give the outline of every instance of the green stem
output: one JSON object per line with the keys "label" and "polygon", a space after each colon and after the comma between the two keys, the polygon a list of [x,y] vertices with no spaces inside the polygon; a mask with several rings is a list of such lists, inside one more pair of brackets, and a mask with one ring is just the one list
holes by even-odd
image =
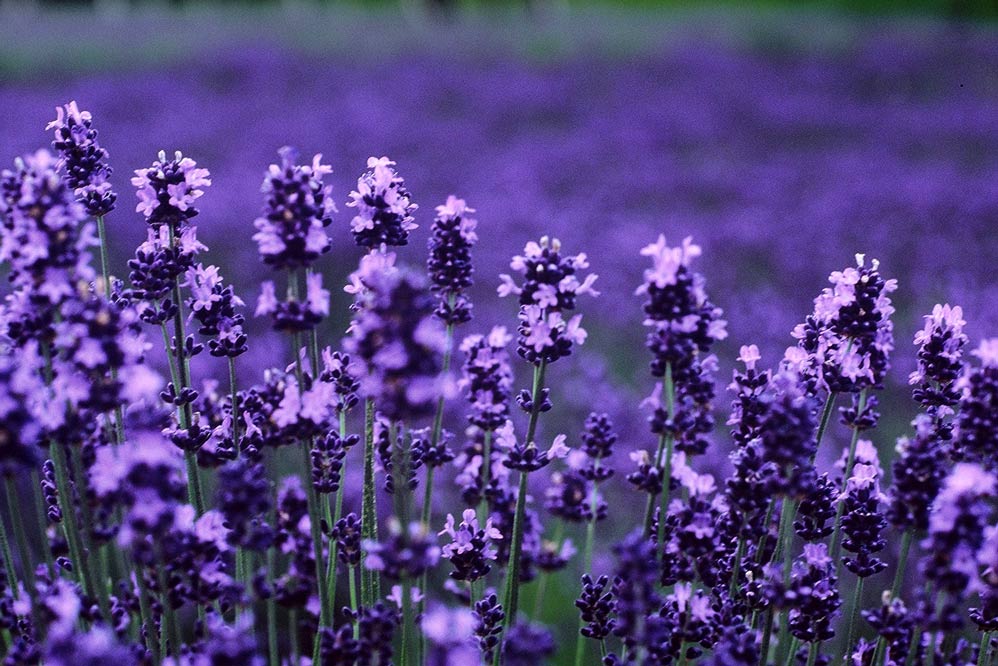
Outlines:
{"label": "green stem", "polygon": [[985,666],[991,663],[991,636],[992,632],[988,631],[985,631],[982,636],[977,663],[977,666]]}
{"label": "green stem", "polygon": [[491,465],[491,446],[493,434],[491,430],[485,430],[483,438],[483,447],[481,475],[482,481],[482,491],[478,509],[478,517],[480,524],[484,526],[490,515],[487,496],[488,488],[490,483]]}
{"label": "green stem", "polygon": [[[4,480],[10,523],[14,533],[14,537],[21,559],[21,565],[23,577],[29,594],[33,600],[36,595],[35,576],[32,564],[33,560],[23,523],[18,517],[23,515],[19,505],[19,499],[13,477],[5,476]],[[11,556],[10,561],[11,583],[17,579],[13,566],[13,560]],[[6,529],[4,531],[6,542]],[[9,544],[6,545],[9,551]]]}
{"label": "green stem", "polygon": [[[331,538],[329,544],[329,559],[327,573],[327,583],[331,602],[335,604],[338,572],[338,544],[335,539]],[[340,483],[336,493],[333,515],[329,516],[329,504],[327,500],[323,502],[327,517],[329,529],[332,530],[336,523],[341,519],[342,513],[343,497],[346,475],[346,462],[344,458],[340,471]],[[341,441],[346,439],[346,412],[340,411],[338,415],[339,427],[339,434]],[[334,605],[334,614],[332,619],[335,624],[335,605]]]}
{"label": "green stem", "polygon": [[153,653],[153,663],[159,664],[162,656],[160,652],[157,631],[151,608],[150,593],[143,572],[136,570],[135,575],[139,590],[140,635],[145,646]]}
{"label": "green stem", "polygon": [[72,494],[69,482],[69,474],[68,465],[61,445],[55,442],[49,446],[55,469],[58,493],[66,536],[74,566],[80,577],[80,581],[85,594],[96,594],[95,584],[91,576],[89,563],[86,559],[88,554],[84,553],[76,513],[76,506],[71,500]]}
{"label": "green stem", "polygon": [[[358,594],[356,576],[356,566],[348,566],[348,578],[350,602],[351,611],[356,614],[358,607]],[[354,638],[357,638],[359,633],[359,627],[357,623],[354,623]]]}
{"label": "green stem", "polygon": [[806,666],[814,666],[818,655],[818,642],[811,642],[809,645],[807,662]]}
{"label": "green stem", "polygon": [[913,530],[907,530],[903,533],[899,560],[891,591],[891,599],[899,597],[902,585],[904,581],[906,567],[914,535]]}
{"label": "green stem", "polygon": [[415,615],[412,602],[412,582],[407,578],[402,581],[402,615],[403,619],[402,626],[401,643],[402,647],[401,656],[401,666],[417,666],[415,662],[415,656],[413,652],[415,631]]}
{"label": "green stem", "polygon": [[[37,467],[31,469],[30,481],[32,488],[32,498],[34,506],[34,511],[39,533],[43,540],[42,547],[43,555],[50,575],[54,575],[56,571],[56,567],[52,551],[48,544],[49,541],[47,537],[48,532],[47,513],[44,499],[42,494],[40,478],[39,472]],[[23,514],[18,510],[19,516]]]}
{"label": "green stem", "polygon": [[845,646],[845,655],[848,656],[851,652],[854,638],[859,629],[858,625],[859,615],[862,604],[862,596],[865,578],[859,577],[855,585],[852,608],[847,632],[847,636]]}
{"label": "green stem", "polygon": [[820,419],[816,435],[815,455],[811,457],[813,462],[816,456],[818,448],[830,422],[830,418],[833,412],[837,396],[837,392],[830,392],[825,402]]}
{"label": "green stem", "polygon": [[71,467],[70,472],[81,495],[79,503],[82,521],[84,525],[81,532],[83,550],[87,555],[87,560],[85,564],[91,568],[90,573],[101,612],[104,617],[110,617],[110,607],[108,587],[108,573],[106,567],[106,558],[93,557],[97,550],[94,546],[91,538],[90,527],[93,523],[90,505],[85,495],[86,482],[84,475],[81,449],[75,446],[71,451]]}
{"label": "green stem", "polygon": [[[505,617],[503,624],[504,634],[515,620],[519,602],[519,578],[526,504],[527,486],[527,473],[520,471],[515,512],[504,594]],[[541,392],[543,388],[546,362],[542,360],[540,364],[534,367],[532,386],[532,407],[530,411],[525,446],[533,446],[540,412]],[[501,650],[496,650],[495,663],[500,664]]]}
{"label": "green stem", "polygon": [[774,612],[773,608],[769,608],[766,613],[766,618],[761,645],[759,666],[766,666],[769,662],[769,656],[774,617]]}
{"label": "green stem", "polygon": [[277,617],[276,600],[274,590],[274,582],[276,562],[275,548],[271,545],[266,552],[266,573],[267,583],[270,593],[266,603],[269,666],[280,666],[277,630]]}
{"label": "green stem", "polygon": [[[375,411],[373,399],[367,398],[365,402],[364,458],[362,503],[362,535],[365,540],[377,540],[378,533],[374,471],[374,423]],[[380,582],[377,573],[364,567],[361,571],[361,601],[363,606],[371,606],[380,596],[379,586]]]}

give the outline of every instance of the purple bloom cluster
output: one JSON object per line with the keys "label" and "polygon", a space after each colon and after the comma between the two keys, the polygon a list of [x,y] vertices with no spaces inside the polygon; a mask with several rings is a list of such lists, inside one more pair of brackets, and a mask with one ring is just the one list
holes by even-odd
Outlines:
{"label": "purple bloom cluster", "polygon": [[373,249],[382,246],[403,246],[407,244],[409,233],[417,228],[412,217],[418,206],[411,201],[411,195],[395,168],[396,163],[385,157],[369,157],[366,170],[357,181],[357,189],[351,192],[347,206],[356,209],[356,214],[350,224],[356,245]]}
{"label": "purple bloom cluster", "polygon": [[[90,266],[92,248],[108,249],[103,217],[114,209],[107,154],[97,143],[89,115],[70,103],[54,124],[60,158],[44,150],[25,157],[0,178],[0,261],[10,277],[0,314],[0,469],[8,497],[0,524],[0,626],[6,665],[121,662],[157,666],[306,662],[350,666],[401,663],[411,666],[542,663],[558,649],[549,610],[565,600],[551,588],[560,570],[581,577],[576,662],[622,665],[805,663],[921,664],[987,663],[998,626],[998,535],[994,523],[998,341],[984,339],[965,368],[962,309],[937,305],[916,338],[914,434],[899,441],[889,492],[876,447],[877,401],[867,390],[884,387],[893,350],[893,281],[883,279],[875,262],[836,272],[780,363],[766,370],[758,346],[742,345],[730,388],[730,474],[714,454],[716,347],[728,330],[693,263],[701,249],[688,238],[675,248],[660,238],[641,252],[652,261],[640,289],[656,390],[646,402],[659,446],[654,456],[635,440],[635,406],[575,388],[588,414],[572,450],[552,398],[564,376],[546,370],[587,338],[577,310],[579,295],[597,295],[586,254],[569,255],[549,236],[527,245],[498,290],[519,300],[517,349],[534,376],[513,409],[512,337],[502,325],[464,337],[461,379],[450,378],[454,326],[470,321],[471,250],[481,230],[463,200],[452,197],[435,212],[424,270],[401,265],[388,247],[408,244],[416,209],[392,161],[373,158],[349,200],[355,242],[367,250],[344,290],[353,297],[352,321],[344,339],[326,342],[317,324],[332,313],[317,259],[331,248],[331,171],[318,156],[306,166],[287,148],[266,176],[264,212],[255,224],[260,258],[281,273],[283,300],[274,281],[264,284],[256,309],[292,335],[289,351],[260,339],[270,367],[258,375],[237,290],[223,280],[191,222],[211,177],[190,158],[160,159],[134,177],[147,236],[129,264],[130,284],[101,280]],[[627,479],[646,495],[639,500],[613,474],[623,455],[639,466]],[[587,355],[563,372],[596,379],[603,373]],[[520,592],[530,582],[537,609],[528,620],[520,611]],[[904,586],[909,555],[926,583],[920,590]],[[141,322],[160,327],[163,348],[156,350],[142,333]],[[855,394],[837,421],[830,418],[839,392]],[[835,463],[841,426],[852,438]],[[100,216],[101,240],[94,238],[87,216]],[[856,585],[850,614],[842,612],[849,585]],[[892,587],[882,575],[896,561]]]}
{"label": "purple bloom cluster", "polygon": [[113,170],[108,164],[109,154],[97,141],[98,131],[93,127],[92,116],[88,111],[81,111],[74,100],[56,109],[57,118],[46,126],[46,130],[54,130],[53,148],[60,156],[60,167],[65,174],[67,182],[77,198],[84,206],[88,214],[94,217],[104,216],[112,211],[117,197],[108,180]]}

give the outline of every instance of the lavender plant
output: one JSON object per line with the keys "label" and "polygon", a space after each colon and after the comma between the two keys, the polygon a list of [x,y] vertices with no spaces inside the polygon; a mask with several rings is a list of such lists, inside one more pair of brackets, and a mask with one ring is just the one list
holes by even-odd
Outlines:
{"label": "lavender plant", "polygon": [[[586,341],[578,298],[597,294],[586,254],[567,254],[555,238],[531,242],[499,279],[498,294],[518,300],[516,336],[499,325],[463,337],[460,380],[451,377],[456,327],[471,322],[472,249],[478,237],[472,209],[454,196],[435,210],[424,271],[388,248],[406,245],[417,228],[411,194],[389,158],[371,158],[351,197],[353,242],[365,250],[344,289],[353,299],[350,327],[341,339],[326,339],[332,299],[317,261],[335,244],[331,171],[318,156],[305,165],[286,147],[265,175],[263,212],[253,225],[261,260],[279,273],[261,285],[255,311],[283,335],[270,341],[271,367],[256,377],[236,361],[267,341],[249,339],[242,298],[207,256],[193,221],[211,176],[190,157],[164,154],[132,178],[147,233],[119,281],[107,260],[116,207],[108,155],[97,143],[92,116],[71,103],[57,110],[54,148],[22,157],[0,176],[0,259],[9,278],[0,312],[0,468],[6,490],[0,533],[0,639],[6,664],[295,664],[409,666],[542,663],[552,656],[578,664],[756,666],[991,664],[998,617],[995,425],[998,421],[998,340],[983,339],[966,363],[963,310],[937,305],[915,337],[911,431],[882,462],[877,395],[891,372],[895,281],[883,277],[876,261],[834,272],[782,360],[768,369],[756,344],[740,346],[726,436],[715,425],[717,344],[729,333],[693,264],[702,250],[689,239],[671,248],[662,237],[641,252],[652,261],[640,289],[656,387],[648,401],[653,451],[634,439],[625,414],[588,413],[577,440],[552,432],[563,424],[550,368]],[[508,348],[515,338],[517,355],[531,368],[530,386],[518,392]],[[548,585],[577,577],[578,589],[551,595]],[[614,474],[622,457],[637,463],[624,484]],[[559,604],[558,626],[545,626],[545,607]],[[142,326],[159,328],[160,349],[146,339]],[[91,267],[95,250],[102,253],[102,273]],[[713,463],[730,452],[730,472]]]}

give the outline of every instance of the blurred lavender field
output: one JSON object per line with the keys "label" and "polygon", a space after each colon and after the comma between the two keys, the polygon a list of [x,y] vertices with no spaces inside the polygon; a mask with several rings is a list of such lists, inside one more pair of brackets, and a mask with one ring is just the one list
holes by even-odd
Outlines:
{"label": "blurred lavender field", "polygon": [[[80,15],[10,16],[0,51],[0,151],[7,159],[46,143],[54,106],[74,98],[94,113],[116,169],[114,185],[126,191],[131,169],[147,164],[160,149],[181,149],[212,170],[215,185],[203,200],[199,233],[249,302],[259,270],[251,237],[262,172],[285,143],[326,156],[338,198],[344,199],[368,155],[392,155],[421,206],[420,229],[402,258],[421,263],[431,210],[453,192],[477,208],[482,241],[477,249],[476,328],[513,321],[514,311],[495,297],[496,276],[527,241],[545,233],[560,237],[568,248],[588,252],[605,296],[585,306],[590,338],[585,353],[573,358],[579,413],[600,400],[610,412],[637,413],[626,392],[592,390],[605,384],[646,392],[639,300],[631,295],[642,276],[636,252],[662,232],[673,242],[690,233],[705,250],[702,267],[713,295],[730,322],[720,376],[728,376],[738,344],[758,343],[768,363],[776,360],[830,271],[847,266],[857,251],[881,259],[885,274],[899,278],[895,382],[902,383],[914,360],[909,339],[934,302],[946,300],[965,306],[972,340],[998,329],[998,233],[998,36],[991,27],[908,20],[862,22],[819,14],[616,13],[592,11],[523,21],[507,15],[431,21],[339,11],[330,13],[175,14],[98,17]],[[109,218],[114,263],[121,267],[146,230],[125,204]],[[333,285],[355,267],[358,251],[348,239],[348,214],[339,214],[338,248],[322,263]],[[345,328],[348,297],[334,291],[335,334]],[[893,391],[903,410],[893,414],[895,428],[911,419],[905,391]],[[261,366],[272,361],[266,345],[254,345]],[[639,419],[631,418],[639,442],[644,440]]]}

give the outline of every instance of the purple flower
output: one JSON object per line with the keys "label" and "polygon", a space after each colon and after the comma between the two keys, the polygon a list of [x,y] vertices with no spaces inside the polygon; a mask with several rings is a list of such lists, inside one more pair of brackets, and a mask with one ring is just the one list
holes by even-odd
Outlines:
{"label": "purple flower", "polygon": [[516,295],[520,304],[518,333],[518,352],[525,360],[536,365],[545,362],[549,363],[570,354],[572,345],[584,343],[588,333],[581,327],[581,315],[566,317],[565,312],[575,309],[577,296],[584,294],[599,295],[592,286],[598,276],[590,274],[580,282],[578,272],[589,267],[586,255],[582,253],[572,256],[562,254],[560,240],[542,237],[539,243],[531,242],[526,245],[523,256],[515,256],[509,266],[522,275],[522,284],[517,284],[507,273],[500,276],[502,282],[498,290],[500,296]]}
{"label": "purple flower", "polygon": [[504,424],[508,417],[513,380],[506,348],[511,339],[504,327],[498,326],[492,329],[488,336],[478,335],[471,335],[465,338],[460,347],[466,358],[463,368],[463,377],[459,382],[458,387],[467,393],[471,408],[468,418],[469,422],[484,430],[492,431]]}
{"label": "purple flower", "polygon": [[440,604],[430,605],[419,623],[423,634],[428,640],[427,653],[424,660],[425,666],[468,666],[479,663],[479,651],[474,638],[476,619],[472,611],[466,608],[448,608]]}
{"label": "purple flower", "polygon": [[150,167],[136,170],[131,182],[136,189],[139,202],[136,208],[146,219],[149,224],[155,227],[164,224],[169,226],[178,227],[198,214],[198,210],[193,207],[194,202],[204,194],[203,188],[211,185],[210,175],[207,169],[197,167],[196,162],[190,158],[185,158],[179,150],[175,154],[174,159],[168,161],[165,151],[160,151],[158,158]]}
{"label": "purple flower", "polygon": [[278,150],[282,163],[270,165],[261,189],[265,196],[264,212],[254,223],[257,230],[253,237],[257,244],[262,260],[273,267],[291,269],[310,266],[317,258],[330,249],[330,243],[324,229],[331,223],[331,215],[337,210],[331,195],[331,187],[323,183],[323,177],[332,171],[330,167],[321,163],[321,153],[314,156],[311,166],[295,164],[299,156],[295,149],[286,146]]}
{"label": "purple flower", "polygon": [[96,244],[92,225],[85,222],[86,213],[58,174],[56,158],[45,149],[15,161],[15,171],[5,170],[0,174],[0,261],[9,266],[9,279],[17,291],[8,297],[3,318],[7,323],[7,335],[17,340],[30,339],[47,324],[53,308],[76,294],[79,282],[89,283],[94,277],[88,249]]}
{"label": "purple flower", "polygon": [[875,465],[859,462],[854,466],[843,493],[843,508],[841,524],[843,536],[842,547],[856,555],[844,558],[845,566],[860,578],[867,577],[887,568],[887,563],[874,555],[887,545],[881,531],[887,525],[879,505],[887,498],[880,493],[879,482],[880,472]]}
{"label": "purple flower", "polygon": [[915,335],[914,342],[919,348],[917,354],[918,368],[909,375],[909,384],[914,385],[913,396],[932,416],[944,417],[952,413],[959,400],[959,392],[954,385],[963,370],[963,349],[969,339],[963,332],[964,324],[962,307],[936,304],[931,314],[925,316],[925,326]]}
{"label": "purple flower", "polygon": [[332,530],[331,536],[337,543],[337,559],[347,567],[359,566],[361,559],[361,522],[356,513],[351,512],[336,522]]}
{"label": "purple flower", "polygon": [[231,285],[223,286],[222,279],[216,266],[210,266],[205,268],[202,263],[187,269],[185,286],[189,288],[191,294],[186,303],[191,312],[190,317],[197,320],[200,325],[198,333],[209,337],[208,346],[212,356],[233,358],[247,351],[246,336],[242,328],[245,318],[235,309],[244,307],[243,302],[235,293]]}
{"label": "purple flower", "polygon": [[805,544],[803,556],[795,561],[789,586],[785,593],[785,601],[789,607],[788,623],[791,635],[802,641],[812,643],[827,640],[835,636],[832,626],[842,604],[836,584],[835,565],[828,555],[825,543]]}
{"label": "purple flower", "polygon": [[389,580],[416,579],[425,571],[435,566],[440,558],[441,550],[428,536],[424,527],[418,522],[410,523],[404,530],[397,520],[393,519],[389,523],[389,538],[381,543],[369,540],[363,542],[363,547],[366,554],[365,565],[368,569],[378,571]]}
{"label": "purple flower", "polygon": [[413,221],[412,213],[417,209],[417,205],[411,202],[411,196],[402,178],[394,168],[396,163],[385,157],[378,158],[370,157],[367,162],[367,169],[358,180],[356,190],[350,193],[350,201],[345,205],[356,209],[356,214],[351,222],[351,230],[358,246],[370,248],[376,248],[382,245],[393,246],[407,245],[409,232],[418,227]]}
{"label": "purple flower", "polygon": [[112,172],[108,162],[108,152],[97,141],[97,130],[93,127],[91,113],[80,110],[74,100],[67,104],[56,108],[57,117],[46,126],[45,130],[54,130],[53,148],[60,156],[59,164],[69,186],[90,215],[96,217],[105,215],[113,210],[116,198],[108,179]]}
{"label": "purple flower", "polygon": [[505,615],[502,606],[499,602],[496,594],[492,591],[475,603],[474,608],[475,626],[474,633],[477,638],[482,662],[487,663],[491,662],[496,648],[498,647],[502,632],[502,625]]}
{"label": "purple flower", "polygon": [[534,666],[553,654],[556,646],[552,634],[541,625],[518,622],[508,628],[503,643],[503,663],[507,666]]}
{"label": "purple flower", "polygon": [[793,334],[798,340],[798,347],[807,356],[802,370],[819,385],[829,391],[855,393],[865,388],[880,386],[889,366],[889,357],[893,347],[893,327],[891,316],[894,312],[889,294],[897,289],[897,280],[884,280],[879,271],[879,262],[875,259],[867,266],[863,254],[856,255],[857,267],[833,272],[828,279],[832,286],[825,289],[814,301],[814,313],[794,329]]}
{"label": "purple flower", "polygon": [[917,417],[913,423],[916,433],[914,438],[900,438],[897,443],[897,456],[893,463],[893,482],[889,492],[889,505],[887,516],[891,523],[900,529],[924,531],[928,528],[930,508],[942,485],[948,463],[945,452],[937,439],[931,416],[923,414]]}
{"label": "purple flower", "polygon": [[922,563],[922,571],[926,578],[935,585],[937,590],[944,591],[959,599],[965,593],[970,582],[977,577],[977,554],[984,541],[984,528],[992,518],[989,502],[995,495],[996,483],[994,475],[978,465],[971,463],[956,463],[947,477],[941,490],[936,498],[929,517],[928,536],[921,542],[925,557]]}
{"label": "purple flower", "polygon": [[476,232],[477,221],[467,215],[475,210],[466,206],[464,200],[449,195],[446,204],[436,207],[437,214],[431,227],[427,268],[432,284],[431,289],[438,294],[438,303],[434,315],[449,325],[465,323],[471,319],[471,305],[464,292],[472,285],[473,269],[471,259],[471,249],[478,239]]}
{"label": "purple flower", "polygon": [[579,609],[582,621],[584,625],[580,630],[581,635],[594,640],[601,641],[611,634],[614,627],[613,613],[614,609],[613,593],[606,591],[609,581],[607,576],[600,576],[595,582],[589,574],[585,573],[581,577],[582,585],[581,595],[575,602],[575,606]]}
{"label": "purple flower", "polygon": [[502,539],[502,535],[493,525],[491,519],[487,519],[485,525],[480,527],[474,509],[466,509],[462,515],[462,522],[456,526],[453,514],[448,514],[446,524],[440,535],[448,535],[451,540],[441,551],[443,558],[448,559],[455,568],[449,575],[455,580],[474,581],[488,574],[492,567],[491,562],[495,562],[498,551],[491,542]]}
{"label": "purple flower", "polygon": [[421,276],[394,265],[394,255],[375,252],[364,256],[347,290],[355,296],[354,315],[344,346],[347,352],[362,362],[359,378],[361,396],[376,399],[379,411],[391,421],[416,419],[431,414],[440,391],[441,358],[446,341],[441,322],[432,316],[433,300]]}
{"label": "purple flower", "polygon": [[979,348],[971,353],[980,359],[980,366],[968,367],[956,382],[955,387],[960,396],[959,409],[954,428],[953,455],[955,459],[981,462],[993,471],[998,469],[998,337],[981,341]]}

